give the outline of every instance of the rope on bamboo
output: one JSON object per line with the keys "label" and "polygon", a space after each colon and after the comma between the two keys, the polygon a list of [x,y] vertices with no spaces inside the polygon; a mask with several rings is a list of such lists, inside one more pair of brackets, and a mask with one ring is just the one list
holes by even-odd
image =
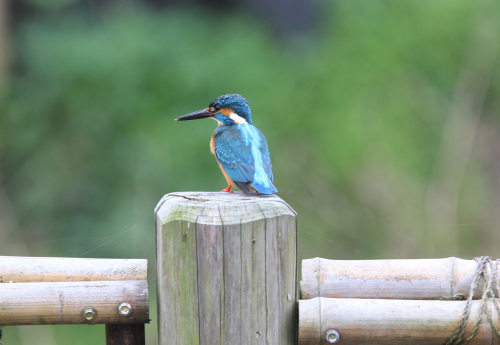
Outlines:
{"label": "rope on bamboo", "polygon": [[[498,313],[500,314],[500,310],[495,298],[498,298],[499,294],[499,287],[497,283],[496,275],[499,263],[499,259],[492,261],[489,256],[482,256],[474,259],[477,263],[469,294],[463,314],[459,324],[452,335],[444,345],[464,345],[470,342],[475,337],[483,317],[485,314],[492,329],[499,338],[500,336],[500,331],[496,328],[487,304],[488,297],[492,298],[492,301]],[[464,338],[464,333],[468,323],[471,309],[471,303],[475,292],[478,287],[481,277],[484,279],[484,284],[479,313],[476,323],[470,335]]]}

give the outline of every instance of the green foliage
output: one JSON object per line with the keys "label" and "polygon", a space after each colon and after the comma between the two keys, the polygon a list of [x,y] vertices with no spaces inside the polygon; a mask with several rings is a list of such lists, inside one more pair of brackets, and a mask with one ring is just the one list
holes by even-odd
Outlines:
{"label": "green foliage", "polygon": [[[215,22],[213,15],[192,10],[153,12],[135,6],[111,9],[100,17],[86,20],[82,14],[63,18],[49,14],[36,21],[23,23],[13,39],[16,62],[8,98],[0,121],[1,172],[13,224],[1,252],[12,255],[35,255],[154,257],[153,205],[165,193],[179,190],[218,190],[225,186],[207,143],[215,124],[207,121],[176,123],[172,119],[183,114],[207,106],[211,99],[226,92],[241,92],[251,102],[255,123],[267,135],[274,165],[275,180],[281,196],[299,212],[301,255],[339,258],[403,257],[492,254],[498,217],[498,168],[489,149],[492,140],[498,144],[498,69],[487,83],[485,101],[479,100],[477,112],[456,108],[457,87],[464,73],[474,74],[489,59],[498,62],[498,53],[488,48],[499,40],[495,15],[500,7],[493,1],[337,1],[332,8],[324,6],[325,20],[312,39],[300,42],[293,48],[275,42],[262,24],[234,12]],[[482,117],[480,127],[463,126],[464,135],[485,139],[477,141],[470,152],[442,150],[447,124],[460,111]],[[450,188],[445,187],[448,174],[456,174],[453,165],[441,169],[439,161],[467,155],[463,178]],[[430,189],[444,196],[444,203],[456,212],[451,216],[429,197]]]}

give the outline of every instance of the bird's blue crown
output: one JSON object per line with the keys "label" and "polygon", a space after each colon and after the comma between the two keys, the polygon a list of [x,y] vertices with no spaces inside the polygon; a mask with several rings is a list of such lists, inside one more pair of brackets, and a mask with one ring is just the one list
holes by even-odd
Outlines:
{"label": "bird's blue crown", "polygon": [[[218,112],[220,110],[224,108],[229,108],[233,110],[236,114],[246,120],[247,123],[252,124],[251,111],[247,101],[244,97],[238,94],[226,94],[218,97],[211,102],[209,106],[210,109],[214,108],[213,109]],[[228,120],[232,122],[230,119],[226,118],[225,119],[221,118],[225,122]],[[233,124],[231,123],[225,123],[228,124]],[[217,116],[214,117],[218,118]]]}

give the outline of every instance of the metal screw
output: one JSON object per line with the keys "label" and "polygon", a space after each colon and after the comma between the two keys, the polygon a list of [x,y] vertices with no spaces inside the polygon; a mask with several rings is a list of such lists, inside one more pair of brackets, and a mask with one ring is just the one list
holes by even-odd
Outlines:
{"label": "metal screw", "polygon": [[118,307],[118,313],[122,316],[128,316],[131,314],[133,309],[129,303],[123,302],[125,303],[121,303]]}
{"label": "metal screw", "polygon": [[94,319],[97,314],[97,313],[96,309],[91,306],[87,306],[82,310],[82,314],[84,318],[88,321],[90,321]]}
{"label": "metal screw", "polygon": [[326,341],[331,344],[338,343],[340,339],[340,334],[337,330],[333,329],[331,329],[327,331],[325,337]]}

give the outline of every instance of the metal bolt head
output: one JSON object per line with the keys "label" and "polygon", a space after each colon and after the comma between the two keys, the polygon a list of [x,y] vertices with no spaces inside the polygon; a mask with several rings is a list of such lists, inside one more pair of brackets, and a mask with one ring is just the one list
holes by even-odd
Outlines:
{"label": "metal bolt head", "polygon": [[123,302],[125,303],[121,303],[118,307],[118,311],[119,315],[124,316],[128,316],[132,313],[133,309],[129,303]]}
{"label": "metal bolt head", "polygon": [[340,339],[340,334],[337,330],[333,329],[331,329],[327,331],[325,336],[326,342],[331,344],[338,343]]}
{"label": "metal bolt head", "polygon": [[97,311],[92,306],[88,306],[82,309],[82,316],[88,321],[89,321],[93,320],[96,316],[97,315]]}

